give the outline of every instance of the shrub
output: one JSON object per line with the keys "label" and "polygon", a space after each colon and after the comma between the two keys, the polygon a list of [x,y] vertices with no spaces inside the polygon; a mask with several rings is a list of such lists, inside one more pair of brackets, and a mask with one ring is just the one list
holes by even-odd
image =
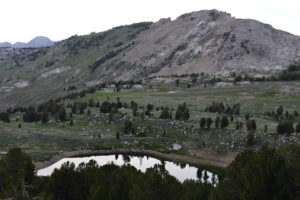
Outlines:
{"label": "shrub", "polygon": [[100,113],[110,113],[112,109],[112,106],[110,102],[106,101],[105,101],[101,104],[100,109]]}
{"label": "shrub", "polygon": [[256,124],[255,120],[247,120],[246,127],[247,125],[247,130],[250,131],[255,131],[256,129]]}
{"label": "shrub", "polygon": [[277,126],[277,133],[279,134],[283,134],[287,133],[285,134],[290,135],[293,131],[294,133],[293,123],[290,121],[281,121]]}
{"label": "shrub", "polygon": [[184,120],[184,121],[188,120],[190,116],[189,114],[189,110],[186,105],[186,103],[184,103],[179,105],[178,105],[175,116],[176,121],[177,120]]}
{"label": "shrub", "polygon": [[204,128],[206,124],[206,118],[202,117],[200,120],[200,125],[201,129],[205,129]]}
{"label": "shrub", "polygon": [[161,119],[172,119],[172,114],[173,113],[169,112],[169,108],[168,107],[164,107],[164,108],[161,113],[160,116]]}
{"label": "shrub", "polygon": [[124,124],[124,134],[134,134],[134,129],[133,124],[130,120],[126,120]]}

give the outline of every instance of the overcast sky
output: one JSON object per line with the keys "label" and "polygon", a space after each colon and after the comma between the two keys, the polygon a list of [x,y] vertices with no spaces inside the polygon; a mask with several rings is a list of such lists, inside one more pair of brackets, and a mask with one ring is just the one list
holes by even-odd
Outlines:
{"label": "overcast sky", "polygon": [[273,27],[287,31],[300,36],[300,0],[230,0],[148,0],[146,1],[140,0],[46,0],[0,0],[0,42],[8,41],[13,43],[18,41],[27,42],[36,36],[46,36],[55,41],[67,38],[75,34],[79,35],[103,31],[121,25],[144,21],[156,21],[162,18],[170,17],[173,19],[184,13],[206,9],[216,9],[231,13],[234,17],[255,19],[272,25]]}

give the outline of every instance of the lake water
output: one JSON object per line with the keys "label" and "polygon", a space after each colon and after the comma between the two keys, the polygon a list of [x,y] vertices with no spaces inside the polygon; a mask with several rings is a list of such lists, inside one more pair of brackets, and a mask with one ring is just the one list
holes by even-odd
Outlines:
{"label": "lake water", "polygon": [[[129,164],[133,166],[140,171],[145,172],[147,168],[151,168],[156,164],[160,164],[165,163],[165,168],[169,173],[171,175],[175,177],[182,182],[188,179],[199,180],[199,175],[197,175],[198,168],[191,166],[187,164],[178,164],[173,162],[167,161],[162,161],[156,158],[145,156],[121,155],[102,155],[98,156],[80,157],[70,158],[66,158],[62,159],[50,166],[43,169],[38,170],[37,175],[40,176],[49,176],[53,172],[55,168],[60,168],[62,164],[68,161],[74,163],[76,167],[82,162],[87,163],[91,160],[95,160],[100,167],[106,164],[113,163],[116,165],[121,166],[125,164]],[[218,180],[217,176],[208,171],[202,171],[202,176],[201,180],[204,181],[204,174],[207,174],[207,181],[212,183],[212,179]]]}

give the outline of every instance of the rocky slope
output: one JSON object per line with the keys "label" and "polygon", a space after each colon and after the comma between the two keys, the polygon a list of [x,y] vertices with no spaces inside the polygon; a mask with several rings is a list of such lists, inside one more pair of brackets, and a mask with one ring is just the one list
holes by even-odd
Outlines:
{"label": "rocky slope", "polygon": [[[220,74],[225,75],[232,71],[245,72],[254,71],[269,72],[278,69],[284,69],[288,64],[300,62],[300,37],[275,29],[269,25],[253,20],[236,19],[226,13],[213,10],[196,12],[183,15],[173,21],[169,19],[163,19],[151,26],[150,29],[144,32],[137,38],[138,44],[134,49],[130,50],[122,60],[137,64],[141,66],[141,73],[145,70],[153,69],[156,74],[163,75],[190,73],[194,72],[197,73],[203,72],[213,74]],[[125,75],[125,77],[130,77],[130,73]]]}
{"label": "rocky slope", "polygon": [[182,15],[174,20],[162,19],[155,23],[141,23],[118,27],[104,32],[81,36],[73,36],[50,47],[24,50],[0,48],[0,105],[4,108],[17,105],[30,104],[68,93],[67,87],[74,86],[79,90],[108,80],[119,80],[138,79],[153,76],[204,72],[212,75],[227,76],[231,73],[259,75],[269,76],[279,70],[285,69],[290,64],[300,62],[300,37],[273,28],[269,25],[253,20],[232,18],[230,14],[213,10],[205,10]]}

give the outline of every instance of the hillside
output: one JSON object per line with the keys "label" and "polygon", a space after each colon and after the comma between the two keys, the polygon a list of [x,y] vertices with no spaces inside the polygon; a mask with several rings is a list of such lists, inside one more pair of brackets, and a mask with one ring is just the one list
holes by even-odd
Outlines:
{"label": "hillside", "polygon": [[213,10],[206,10],[182,15],[175,20],[162,19],[155,23],[141,23],[118,27],[104,32],[80,36],[73,36],[50,47],[23,50],[4,48],[0,48],[0,105],[3,109],[11,106],[32,104],[72,92],[67,89],[71,87],[79,90],[105,81],[120,80],[140,79],[152,76],[199,73],[228,77],[233,73],[267,77],[284,69],[291,64],[300,62],[300,37],[275,29],[270,26],[254,20],[232,18],[230,14]]}

